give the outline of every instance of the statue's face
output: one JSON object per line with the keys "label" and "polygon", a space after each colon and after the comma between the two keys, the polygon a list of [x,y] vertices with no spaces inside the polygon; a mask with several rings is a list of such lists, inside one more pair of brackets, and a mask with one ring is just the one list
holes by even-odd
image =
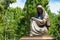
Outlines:
{"label": "statue's face", "polygon": [[37,10],[38,14],[42,14],[43,13],[43,9],[41,8],[37,8]]}

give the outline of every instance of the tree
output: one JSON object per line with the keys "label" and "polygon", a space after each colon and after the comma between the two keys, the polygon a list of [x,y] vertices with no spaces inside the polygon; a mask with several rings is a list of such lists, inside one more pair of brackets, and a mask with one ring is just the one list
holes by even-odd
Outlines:
{"label": "tree", "polygon": [[[23,13],[24,17],[21,22],[22,22],[21,26],[20,29],[21,27],[21,32],[22,32],[21,36],[29,36],[30,30],[30,21],[31,17],[35,16],[35,13],[37,13],[36,8],[37,5],[42,5],[47,11],[48,7],[47,9],[48,6],[47,6],[49,2],[48,0],[26,0],[25,7],[24,5]],[[23,29],[24,29],[24,30],[23,31]]]}
{"label": "tree", "polygon": [[59,31],[60,27],[60,20],[59,22],[60,18],[60,14],[56,15],[57,14],[53,13],[49,10],[48,11],[50,19],[50,24],[51,24],[49,28],[49,34],[54,37],[57,39],[55,40],[60,40],[60,35],[59,37],[60,33],[60,29]]}
{"label": "tree", "polygon": [[6,10],[8,8],[10,3],[16,2],[16,0],[1,0],[0,4],[2,4]]}
{"label": "tree", "polygon": [[20,21],[24,16],[22,14],[22,10],[19,8],[10,8],[6,10],[5,14],[6,18],[6,23],[5,21],[6,24],[5,31],[7,39],[14,39],[19,38],[17,37],[21,34],[18,35],[18,32],[20,32],[19,26],[20,27],[18,24],[22,21]]}
{"label": "tree", "polygon": [[1,0],[0,3],[0,20],[1,18],[0,23],[0,33],[1,37],[0,35],[0,40],[6,40],[6,38],[4,34],[5,34],[6,22],[6,18],[5,13],[9,6],[9,4],[15,2],[17,0]]}

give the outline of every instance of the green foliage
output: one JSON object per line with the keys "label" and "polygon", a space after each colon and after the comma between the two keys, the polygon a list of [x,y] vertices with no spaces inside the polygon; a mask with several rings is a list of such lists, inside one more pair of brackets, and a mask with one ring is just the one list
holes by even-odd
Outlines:
{"label": "green foliage", "polygon": [[50,31],[51,33],[50,34],[55,37],[56,37],[56,40],[60,40],[60,14],[59,14],[57,15],[56,15],[54,20],[54,24],[51,28]]}
{"label": "green foliage", "polygon": [[48,11],[50,19],[50,22],[51,24],[49,28],[49,34],[52,36],[56,38],[56,40],[60,40],[60,19],[59,21],[60,17],[60,14],[56,15],[52,13],[50,12],[52,11]]}
{"label": "green foliage", "polygon": [[60,13],[57,18],[56,27],[57,28],[56,32],[57,36],[56,35],[57,39],[58,40],[60,40]]}
{"label": "green foliage", "polygon": [[[8,37],[10,39],[18,36],[17,32],[21,32],[19,30],[21,29],[18,29],[19,25],[18,25],[20,22],[21,18],[25,17],[23,16],[22,15],[22,10],[19,8],[17,8],[13,9],[15,8],[11,8],[5,11],[7,12],[5,14],[6,18],[6,22],[4,23],[6,23],[5,27],[6,25],[5,29],[6,33],[5,31],[6,35],[6,37]],[[12,37],[12,35],[13,35],[13,36]]]}
{"label": "green foliage", "polygon": [[13,39],[13,40],[19,38],[21,38],[23,36],[29,36],[30,30],[30,21],[31,17],[35,16],[36,12],[37,14],[36,6],[38,5],[42,5],[45,9],[49,15],[50,19],[50,22],[51,24],[49,28],[49,34],[52,36],[56,37],[56,40],[60,40],[60,14],[56,15],[50,11],[49,6],[48,7],[49,0],[26,0],[26,1],[23,11],[22,9],[17,7],[18,8],[11,8],[10,9],[9,4],[14,2],[17,0],[1,0],[0,3],[0,40],[4,40]]}
{"label": "green foliage", "polygon": [[16,2],[16,0],[1,0],[0,3],[1,4],[3,5],[6,10],[8,8],[10,3]]}

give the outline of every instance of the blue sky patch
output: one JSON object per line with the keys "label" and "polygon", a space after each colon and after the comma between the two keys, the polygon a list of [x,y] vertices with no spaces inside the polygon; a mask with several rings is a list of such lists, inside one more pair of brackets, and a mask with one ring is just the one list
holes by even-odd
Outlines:
{"label": "blue sky patch", "polygon": [[[49,9],[50,7],[51,12],[58,14],[58,12],[60,9],[60,0],[50,0],[49,3],[49,7],[50,5]],[[17,8],[15,7],[19,7],[23,9],[25,4],[26,0],[17,0],[16,3],[14,3],[10,4],[10,7]]]}

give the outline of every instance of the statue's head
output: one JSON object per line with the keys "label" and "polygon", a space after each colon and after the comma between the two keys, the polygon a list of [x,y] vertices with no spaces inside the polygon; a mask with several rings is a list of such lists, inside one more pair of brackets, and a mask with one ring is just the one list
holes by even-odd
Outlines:
{"label": "statue's head", "polygon": [[38,4],[37,9],[38,14],[42,14],[43,12],[44,11],[42,6],[40,4],[39,6]]}

